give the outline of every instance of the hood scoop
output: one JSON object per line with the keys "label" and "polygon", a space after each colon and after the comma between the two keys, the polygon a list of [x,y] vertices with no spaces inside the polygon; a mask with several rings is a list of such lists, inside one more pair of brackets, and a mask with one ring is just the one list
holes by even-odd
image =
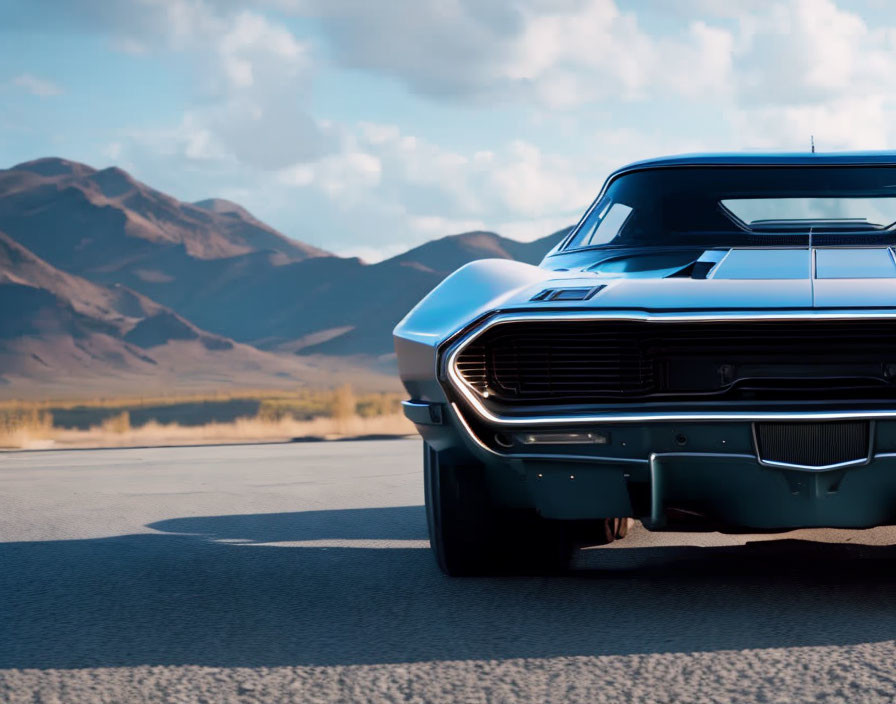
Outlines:
{"label": "hood scoop", "polygon": [[677,278],[706,279],[719,262],[723,260],[730,250],[707,250],[697,259],[691,262],[673,273],[666,276],[665,278]]}
{"label": "hood scoop", "polygon": [[607,285],[597,285],[599,286],[587,287],[553,288],[544,289],[530,299],[530,301],[581,301],[588,300],[605,288]]}

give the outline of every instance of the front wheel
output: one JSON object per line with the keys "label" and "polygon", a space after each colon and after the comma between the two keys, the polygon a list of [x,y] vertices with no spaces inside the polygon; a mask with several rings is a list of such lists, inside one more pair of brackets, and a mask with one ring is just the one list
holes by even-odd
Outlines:
{"label": "front wheel", "polygon": [[476,576],[515,573],[529,574],[561,571],[567,567],[572,549],[572,542],[569,532],[561,522],[547,521],[538,517],[531,511],[511,511],[498,509],[490,500],[481,466],[460,464],[424,443],[424,484],[426,509],[431,547],[441,570],[448,576]]}
{"label": "front wheel", "polygon": [[486,573],[491,555],[495,548],[493,530],[487,512],[488,507],[481,481],[476,475],[477,468],[449,462],[429,445],[424,443],[424,484],[426,511],[431,546],[440,569],[448,576],[468,576]]}

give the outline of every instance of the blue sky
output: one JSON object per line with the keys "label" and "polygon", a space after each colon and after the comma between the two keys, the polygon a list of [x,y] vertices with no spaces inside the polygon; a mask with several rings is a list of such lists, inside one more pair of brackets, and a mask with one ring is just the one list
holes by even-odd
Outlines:
{"label": "blue sky", "polygon": [[377,260],[434,237],[472,229],[488,229],[525,240],[544,235],[576,220],[610,169],[638,158],[693,150],[804,150],[812,133],[821,149],[884,149],[896,146],[896,8],[884,0],[633,0],[383,0],[1,0],[0,5],[0,167],[51,154],[98,166],[120,165],[147,183],[188,201],[214,196],[233,199],[288,235],[337,252]]}

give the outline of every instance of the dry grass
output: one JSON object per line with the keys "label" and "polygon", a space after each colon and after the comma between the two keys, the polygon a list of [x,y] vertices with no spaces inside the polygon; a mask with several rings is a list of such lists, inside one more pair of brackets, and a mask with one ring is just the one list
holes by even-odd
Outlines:
{"label": "dry grass", "polygon": [[130,414],[127,410],[103,420],[98,429],[107,434],[116,434],[121,435],[131,431]]}
{"label": "dry grass", "polygon": [[[378,393],[356,396],[350,385],[326,391],[265,391],[254,394],[241,392],[200,395],[161,395],[141,397],[90,399],[75,401],[0,402],[0,448],[10,449],[148,446],[287,441],[296,438],[318,437],[328,439],[374,435],[401,435],[413,433],[413,426],[400,412],[400,394]],[[153,420],[134,425],[130,410],[145,409],[165,408],[192,403],[224,404],[236,400],[259,401],[256,416],[237,418],[231,422],[163,423]],[[96,420],[88,427],[78,428],[53,426],[53,410],[96,409]]]}
{"label": "dry grass", "polygon": [[355,395],[351,385],[347,384],[335,389],[322,389],[274,390],[269,389],[222,391],[199,394],[186,394],[174,393],[137,396],[43,399],[45,400],[24,400],[20,399],[0,400],[0,413],[25,409],[43,410],[84,408],[107,409],[129,408],[133,409],[191,403],[225,403],[229,401],[256,400],[265,408],[286,410],[291,415],[297,414],[312,417],[328,414],[339,397],[347,394],[356,400],[358,414],[364,416],[381,415],[387,412],[398,412],[403,394],[392,392],[378,392]]}
{"label": "dry grass", "polygon": [[87,430],[58,430],[53,433],[53,446],[62,448],[223,444],[251,442],[282,442],[297,438],[335,439],[368,435],[402,435],[414,433],[413,425],[401,414],[367,418],[357,416],[338,418],[319,417],[306,422],[287,418],[274,421],[257,418],[242,418],[230,423],[211,423],[200,426],[164,425],[152,422],[139,427],[125,430],[94,427]]}
{"label": "dry grass", "polygon": [[13,448],[36,447],[50,443],[53,435],[52,416],[49,412],[33,408],[0,408],[0,448]]}

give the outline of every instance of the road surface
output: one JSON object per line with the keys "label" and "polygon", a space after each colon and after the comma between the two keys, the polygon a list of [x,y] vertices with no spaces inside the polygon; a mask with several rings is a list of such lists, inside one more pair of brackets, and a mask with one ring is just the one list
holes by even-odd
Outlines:
{"label": "road surface", "polygon": [[0,702],[304,702],[357,701],[410,702],[892,702],[896,696],[896,530],[794,532],[785,536],[651,535],[640,529],[614,547],[580,552],[569,577],[451,580],[440,575],[427,548],[419,465],[419,442],[403,441],[0,454]]}

